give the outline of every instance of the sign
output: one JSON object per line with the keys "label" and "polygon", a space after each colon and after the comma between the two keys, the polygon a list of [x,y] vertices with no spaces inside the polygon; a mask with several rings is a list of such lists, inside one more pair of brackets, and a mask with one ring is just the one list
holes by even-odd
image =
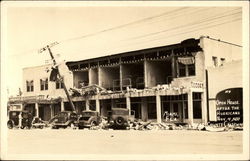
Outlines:
{"label": "sign", "polygon": [[229,88],[231,89],[227,89],[220,92],[216,95],[216,106],[217,120],[218,122],[233,123],[243,123],[243,111],[242,104],[243,100],[242,93],[242,88]]}

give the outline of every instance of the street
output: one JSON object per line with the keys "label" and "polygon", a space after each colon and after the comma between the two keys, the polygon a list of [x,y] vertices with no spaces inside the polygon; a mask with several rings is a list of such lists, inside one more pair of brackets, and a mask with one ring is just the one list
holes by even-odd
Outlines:
{"label": "street", "polygon": [[242,131],[220,132],[197,131],[185,130],[151,130],[147,131],[123,130],[84,130],[62,129],[57,130],[47,129],[34,129],[30,130],[8,130],[8,154],[87,154],[161,154],[238,154],[242,152]]}

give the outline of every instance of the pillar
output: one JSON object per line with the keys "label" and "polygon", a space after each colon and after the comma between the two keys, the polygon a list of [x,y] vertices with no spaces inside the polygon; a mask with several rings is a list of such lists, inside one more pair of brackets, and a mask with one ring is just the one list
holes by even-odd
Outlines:
{"label": "pillar", "polygon": [[129,108],[129,116],[131,113],[131,101],[130,97],[127,96],[126,99],[126,106],[128,110]]}
{"label": "pillar", "polygon": [[54,114],[53,110],[54,112],[53,107],[53,106],[54,105],[50,104],[50,115],[51,113],[50,118],[52,118]]}
{"label": "pillar", "polygon": [[90,104],[89,99],[86,99],[85,104],[86,102],[86,110],[90,110]]}
{"label": "pillar", "polygon": [[100,113],[100,101],[98,97],[96,100],[96,111]]}
{"label": "pillar", "polygon": [[120,81],[120,90],[123,90],[123,81],[122,72],[123,68],[122,70],[123,67],[121,63],[120,65],[120,70],[119,71],[120,77],[119,75]]}
{"label": "pillar", "polygon": [[141,111],[142,121],[147,121],[148,117],[148,112],[147,101],[146,97],[142,97],[141,100],[142,100],[141,107]]}
{"label": "pillar", "polygon": [[157,123],[161,123],[162,119],[162,117],[161,114],[162,116],[161,111],[161,98],[159,94],[156,94],[156,107],[157,119]]}
{"label": "pillar", "polygon": [[35,103],[35,105],[36,115],[34,116],[39,117],[39,108],[38,103]]}
{"label": "pillar", "polygon": [[202,123],[207,124],[208,119],[207,118],[207,107],[206,96],[206,92],[202,92],[204,93],[201,93],[201,102],[202,116]]}
{"label": "pillar", "polygon": [[192,90],[190,90],[188,94],[188,119],[190,124],[192,125],[193,123],[193,99]]}
{"label": "pillar", "polygon": [[171,61],[172,77],[175,78],[176,78],[176,58],[174,56],[173,49],[171,55],[172,56]]}
{"label": "pillar", "polygon": [[61,111],[65,111],[64,104],[63,100],[62,102],[61,100]]}
{"label": "pillar", "polygon": [[148,88],[148,74],[147,76],[148,69],[147,62],[148,61],[144,60],[144,80],[145,88]]}

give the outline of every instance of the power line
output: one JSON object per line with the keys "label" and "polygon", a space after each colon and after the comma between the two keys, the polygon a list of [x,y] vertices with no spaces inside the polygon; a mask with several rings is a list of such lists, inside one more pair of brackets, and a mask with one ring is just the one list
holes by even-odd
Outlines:
{"label": "power line", "polygon": [[239,45],[232,43],[224,41],[219,39],[215,39],[208,36],[202,36],[205,38],[209,39],[220,42],[232,45],[240,47],[241,47],[243,46]]}
{"label": "power line", "polygon": [[242,12],[239,12],[235,13],[222,16],[214,16],[213,18],[211,17],[205,18],[205,19],[193,22],[183,25],[176,27],[171,28],[164,30],[151,33],[148,34],[135,37],[133,37],[127,40],[136,39],[137,39],[150,36],[152,35],[156,35],[161,33],[165,33],[165,32],[178,29],[184,27],[191,26],[203,23],[209,21],[222,18],[225,17],[231,16],[234,15],[241,13]]}
{"label": "power line", "polygon": [[[222,23],[214,25],[212,25],[200,28],[193,30],[188,31],[176,34],[170,35],[167,36],[167,38],[176,36],[181,35],[188,33],[189,33],[205,29],[210,28],[217,27],[215,26],[220,26],[225,24],[230,23],[241,20],[241,18],[237,18],[239,19],[236,19]],[[152,40],[144,41],[145,42],[149,42],[159,40],[166,39],[166,36],[163,37],[165,38],[150,39]],[[139,42],[139,44],[143,43],[144,42]],[[136,46],[138,44],[137,42]],[[234,45],[236,45],[235,43]],[[238,46],[240,46],[239,44]]]}
{"label": "power line", "polygon": [[182,8],[171,11],[165,12],[164,13],[149,17],[135,21],[125,24],[117,26],[107,29],[102,30],[94,33],[87,34],[82,36],[78,36],[78,37],[68,39],[60,41],[59,42],[59,43],[69,41],[80,39],[92,36],[106,32],[114,30],[135,24],[144,22],[158,17],[163,17],[161,16],[167,15],[173,13],[177,11],[183,10],[189,7],[182,7]]}

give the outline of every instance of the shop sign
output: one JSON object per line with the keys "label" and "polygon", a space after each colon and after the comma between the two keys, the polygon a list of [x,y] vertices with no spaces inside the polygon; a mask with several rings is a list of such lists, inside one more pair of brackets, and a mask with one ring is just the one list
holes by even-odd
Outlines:
{"label": "shop sign", "polygon": [[242,88],[229,88],[231,89],[227,89],[220,92],[216,95],[216,106],[217,120],[218,122],[243,123],[243,111],[242,104],[243,100],[242,93]]}

